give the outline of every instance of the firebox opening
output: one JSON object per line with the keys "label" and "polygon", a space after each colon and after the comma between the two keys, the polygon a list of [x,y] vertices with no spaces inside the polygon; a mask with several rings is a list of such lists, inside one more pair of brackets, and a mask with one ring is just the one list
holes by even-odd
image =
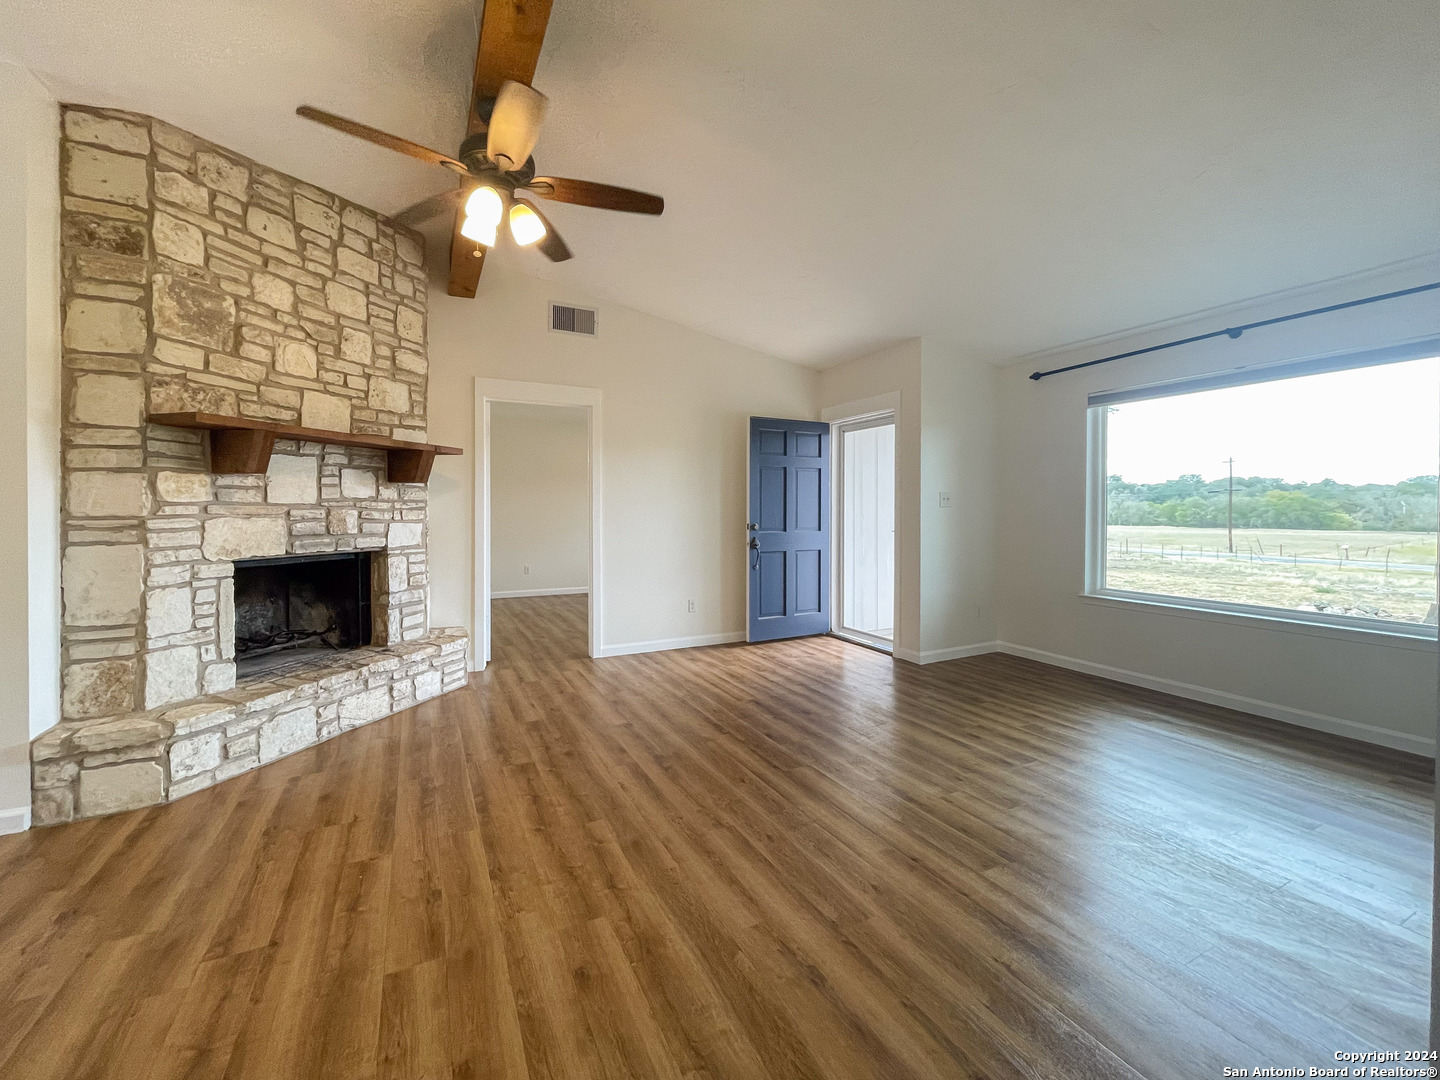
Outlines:
{"label": "firebox opening", "polygon": [[295,658],[298,650],[340,651],[368,645],[372,641],[370,552],[348,552],[329,554],[238,560],[235,565],[235,648],[237,675],[252,674]]}

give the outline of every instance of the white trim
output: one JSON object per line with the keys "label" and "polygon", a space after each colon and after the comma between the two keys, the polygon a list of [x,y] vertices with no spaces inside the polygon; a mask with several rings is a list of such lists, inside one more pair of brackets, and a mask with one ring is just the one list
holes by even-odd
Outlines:
{"label": "white trim", "polygon": [[1087,458],[1086,463],[1085,522],[1085,559],[1082,589],[1085,595],[1097,594],[1104,586],[1107,569],[1108,484],[1106,475],[1108,448],[1108,409],[1104,407],[1087,408],[1086,417]]}
{"label": "white trim", "polygon": [[871,416],[884,413],[899,413],[901,405],[901,392],[895,391],[828,407],[821,410],[821,420],[832,424]]}
{"label": "white trim", "polygon": [[477,458],[475,473],[474,534],[476,538],[474,588],[471,613],[475,629],[471,670],[483,670],[490,657],[491,546],[490,511],[490,410],[493,402],[583,407],[586,411],[589,446],[590,519],[589,524],[589,627],[588,654],[592,657],[602,655],[603,580],[601,390],[588,387],[475,378],[475,442]]}
{"label": "white trim", "polygon": [[918,664],[926,664],[996,652],[1020,657],[1048,665],[1279,721],[1293,726],[1314,730],[1432,758],[1436,756],[1436,740],[1360,722],[1281,705],[1210,688],[1128,670],[1004,641],[917,653],[911,650],[894,650],[896,659]]}
{"label": "white trim", "polygon": [[896,658],[913,664],[923,665],[976,656],[999,651],[1000,643],[996,641],[980,643],[935,650],[923,651],[896,648],[893,653]]}
{"label": "white trim", "polygon": [[[831,513],[831,632],[842,637],[851,636],[865,644],[893,652],[895,630],[898,620],[899,575],[898,534],[895,525],[900,477],[899,470],[898,416],[892,409],[881,412],[831,422],[830,457],[832,488]],[[886,639],[846,624],[844,580],[845,568],[844,552],[845,542],[844,515],[845,468],[844,439],[846,434],[884,426],[892,428],[893,475],[892,480],[892,584],[891,639]]]}
{"label": "white trim", "polygon": [[819,417],[826,423],[841,423],[847,420],[859,420],[869,416],[877,416],[881,413],[891,412],[900,414],[900,390],[891,390],[887,393],[878,393],[873,397],[859,397],[852,402],[843,402],[839,405],[829,405],[819,411]]}
{"label": "white trim", "polygon": [[1436,754],[1435,740],[1358,722],[1280,705],[1209,688],[1140,673],[1001,641],[995,651],[1070,670],[1279,721],[1296,726],[1324,732],[1433,758]]}
{"label": "white trim", "polygon": [[1108,404],[1088,405],[1086,419],[1085,561],[1081,600],[1201,618],[1214,618],[1290,632],[1307,632],[1320,636],[1389,645],[1396,644],[1433,648],[1438,635],[1433,625],[1300,611],[1277,607],[1107,588],[1108,538]]}
{"label": "white trim", "polygon": [[895,429],[895,480],[894,484],[895,512],[893,571],[895,579],[893,589],[894,604],[891,641],[885,645],[862,641],[858,643],[888,650],[894,655],[901,655],[896,645],[903,624],[904,604],[901,587],[902,537],[907,534],[898,509],[902,489],[900,440],[902,395],[898,390],[827,407],[821,410],[821,420],[831,425],[830,452],[831,495],[830,580],[831,633],[843,638],[851,632],[842,628],[841,591],[842,500],[840,490],[841,481],[836,448],[840,445],[839,428],[848,422],[888,415]]}
{"label": "white trim", "polygon": [[31,826],[31,806],[27,805],[22,807],[17,807],[0,810],[0,835],[12,834],[27,831]]}
{"label": "white trim", "polygon": [[841,421],[832,422],[832,429],[842,429],[848,432],[855,432],[872,429],[878,427],[895,425],[895,419],[893,411],[888,411]]}
{"label": "white trim", "polygon": [[1328,622],[1321,613],[1290,612],[1284,609],[1207,602],[1163,595],[1106,591],[1079,595],[1082,602],[1169,616],[1216,621],[1277,632],[1297,634],[1432,653],[1436,650],[1436,628],[1430,625],[1356,619],[1347,623],[1342,616],[1331,616]]}
{"label": "white trim", "polygon": [[612,657],[662,651],[728,644],[746,641],[746,633],[742,631],[647,641],[632,642],[603,647],[597,656],[604,657]]}
{"label": "white trim", "polygon": [[586,594],[590,591],[586,586],[525,590],[491,591],[491,599],[504,598],[515,598]]}

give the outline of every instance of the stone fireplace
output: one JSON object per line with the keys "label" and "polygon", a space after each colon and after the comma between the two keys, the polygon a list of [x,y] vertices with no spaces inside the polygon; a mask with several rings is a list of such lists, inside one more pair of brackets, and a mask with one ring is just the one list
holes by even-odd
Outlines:
{"label": "stone fireplace", "polygon": [[[464,633],[430,628],[428,619],[427,486],[389,478],[385,450],[325,442],[318,431],[426,440],[426,285],[421,238],[366,210],[154,119],[122,112],[66,106],[62,112],[62,723],[32,744],[34,821],[45,824],[167,801],[465,683]],[[277,439],[264,474],[212,472],[208,431],[151,423],[151,415],[198,413],[316,429],[316,438]]]}

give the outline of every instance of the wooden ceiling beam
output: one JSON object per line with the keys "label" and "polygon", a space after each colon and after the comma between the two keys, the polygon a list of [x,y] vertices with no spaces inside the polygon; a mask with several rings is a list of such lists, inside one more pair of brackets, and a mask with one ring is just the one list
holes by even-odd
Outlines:
{"label": "wooden ceiling beam", "polygon": [[543,43],[553,0],[486,0],[482,21],[473,82],[473,93],[469,132],[485,131],[485,125],[474,111],[474,103],[477,99],[496,96],[502,83],[508,80],[531,86]]}
{"label": "wooden ceiling beam", "polygon": [[[496,96],[502,83],[509,79],[528,86],[532,82],[548,24],[553,0],[486,0],[481,25],[471,96],[467,110],[467,134],[475,134],[486,130],[486,125],[474,107],[479,99]],[[460,234],[464,211],[462,206],[454,214],[448,291],[451,296],[474,297],[485,260],[484,249],[476,256],[477,245]]]}
{"label": "wooden ceiling beam", "polygon": [[450,270],[447,292],[452,296],[471,298],[475,297],[485,258],[485,249],[462,235],[460,231],[464,218],[463,204],[453,213]]}

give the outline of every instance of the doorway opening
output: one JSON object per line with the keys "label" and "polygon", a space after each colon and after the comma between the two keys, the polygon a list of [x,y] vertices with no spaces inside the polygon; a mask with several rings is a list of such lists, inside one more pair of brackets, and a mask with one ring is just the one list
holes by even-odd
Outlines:
{"label": "doorway opening", "polygon": [[491,405],[490,444],[492,659],[510,666],[577,659],[588,656],[587,628],[589,580],[588,415],[582,407],[496,401]]}
{"label": "doorway opening", "polygon": [[895,414],[890,411],[834,425],[836,557],[837,578],[834,631],[837,635],[875,647],[893,651],[895,616]]}
{"label": "doorway opening", "polygon": [[492,659],[516,667],[598,656],[601,615],[599,462],[599,391],[582,387],[476,379],[476,470],[475,667],[482,670]]}

